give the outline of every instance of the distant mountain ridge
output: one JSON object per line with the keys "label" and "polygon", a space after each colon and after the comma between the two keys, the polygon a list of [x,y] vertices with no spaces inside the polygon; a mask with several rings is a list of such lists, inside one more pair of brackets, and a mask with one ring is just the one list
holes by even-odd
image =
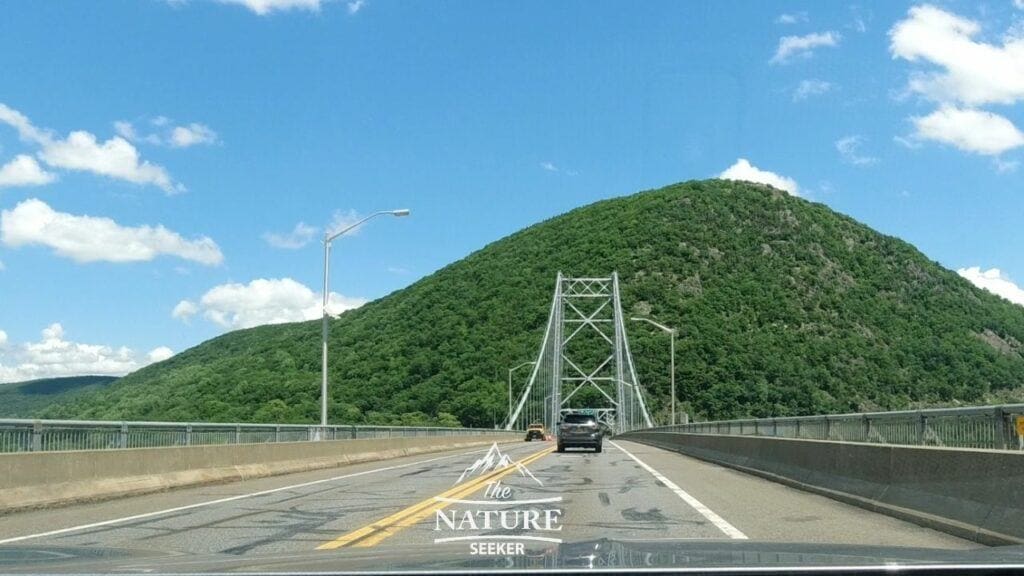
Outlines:
{"label": "distant mountain ridge", "polygon": [[[331,421],[402,424],[441,423],[491,427],[504,419],[507,403],[506,369],[536,357],[546,322],[556,272],[580,276],[619,272],[625,314],[647,316],[680,329],[676,361],[679,408],[704,419],[906,408],[917,403],[969,403],[1023,388],[1024,356],[1015,342],[1024,342],[1024,308],[977,288],[900,240],[877,232],[829,208],[763,185],[710,179],[688,182],[584,206],[505,237],[401,290],[349,312],[331,323]],[[44,412],[50,416],[156,420],[314,422],[318,420],[320,325],[315,321],[262,327],[228,333],[124,377],[108,387],[56,404]],[[628,333],[639,376],[655,418],[664,421],[668,403],[668,342],[663,334],[642,323],[628,323]],[[527,375],[517,373],[517,393]]]}
{"label": "distant mountain ridge", "polygon": [[100,389],[118,379],[112,376],[90,376],[61,377],[0,384],[0,417],[9,418],[29,418],[34,416],[41,410],[56,403],[64,402],[88,392]]}

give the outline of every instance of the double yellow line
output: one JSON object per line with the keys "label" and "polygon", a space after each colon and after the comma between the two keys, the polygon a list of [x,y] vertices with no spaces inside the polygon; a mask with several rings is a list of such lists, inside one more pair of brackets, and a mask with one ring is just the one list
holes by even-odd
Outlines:
{"label": "double yellow line", "polygon": [[[449,504],[438,498],[460,499],[470,495],[490,482],[494,482],[518,469],[515,463],[458,485],[434,497],[429,498],[382,519],[318,546],[317,550],[328,550],[346,547],[372,547],[389,537],[406,528],[415,525]],[[552,452],[555,447],[550,447],[523,458],[518,464],[525,466]]]}

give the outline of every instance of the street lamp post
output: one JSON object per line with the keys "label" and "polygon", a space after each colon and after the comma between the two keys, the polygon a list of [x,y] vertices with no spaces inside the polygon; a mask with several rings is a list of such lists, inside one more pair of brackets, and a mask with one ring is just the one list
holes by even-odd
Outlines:
{"label": "street lamp post", "polygon": [[378,211],[347,227],[334,233],[324,232],[324,263],[322,313],[322,371],[321,394],[321,426],[327,427],[328,423],[328,351],[329,317],[328,311],[329,295],[329,258],[331,246],[333,240],[373,218],[382,215],[392,215],[398,217],[408,216],[411,212],[407,208],[387,211]]}
{"label": "street lamp post", "polygon": [[636,321],[642,321],[650,323],[663,331],[669,333],[671,338],[670,351],[670,365],[671,399],[670,406],[671,404],[670,414],[672,425],[676,424],[675,410],[676,404],[675,379],[675,342],[677,330],[654,321],[648,318],[636,317],[632,317],[631,320]]}
{"label": "street lamp post", "polygon": [[514,371],[528,365],[533,365],[537,362],[529,361],[518,365],[508,370],[508,411],[506,424],[510,426],[511,425],[512,409],[513,398],[512,393],[512,375]]}
{"label": "street lamp post", "polygon": [[[548,417],[549,408],[551,408],[548,402],[553,395],[548,395],[544,398],[543,405],[543,421],[546,426],[549,422]],[[548,430],[552,434],[554,426]],[[555,417],[552,417],[551,422],[555,421]]]}

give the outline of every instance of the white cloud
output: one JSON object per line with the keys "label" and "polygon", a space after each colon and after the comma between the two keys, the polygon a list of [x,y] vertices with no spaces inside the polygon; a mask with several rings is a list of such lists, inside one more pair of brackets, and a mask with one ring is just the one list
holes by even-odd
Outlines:
{"label": "white cloud", "polygon": [[365,5],[365,0],[354,0],[347,3],[347,9],[349,14],[353,15],[359,12]]}
{"label": "white cloud", "polygon": [[910,8],[907,19],[898,22],[890,31],[890,50],[894,58],[901,58],[911,62],[920,62],[938,67],[941,71],[917,72],[911,75],[908,87],[910,91],[942,103],[958,102],[972,106],[991,103],[1010,104],[1024,98],[1024,39],[1018,35],[1009,35],[1001,45],[980,42],[973,39],[981,32],[981,26],[976,22],[930,5],[922,5]]}
{"label": "white cloud", "polygon": [[816,79],[805,79],[800,82],[793,94],[793,101],[802,101],[812,96],[816,96],[824,94],[832,90],[833,84],[827,81]]}
{"label": "white cloud", "polygon": [[565,169],[556,165],[552,162],[549,161],[539,162],[539,166],[544,170],[550,172],[563,174],[569,176],[574,176],[578,175],[578,171],[574,170]]}
{"label": "white cloud", "polygon": [[277,11],[283,11],[295,9],[314,11],[319,11],[321,4],[321,0],[218,0],[220,3],[242,5],[255,13],[262,16]]}
{"label": "white cloud", "polygon": [[914,137],[921,140],[930,140],[952,145],[961,150],[978,154],[994,156],[1024,145],[1024,134],[1006,118],[990,112],[971,109],[962,109],[947,105],[924,117],[914,117],[910,119],[915,128]]}
{"label": "white cloud", "polygon": [[189,300],[182,300],[176,305],[172,311],[172,317],[176,319],[186,320],[186,321],[199,312],[199,307],[193,302]]}
{"label": "white cloud", "polygon": [[5,271],[6,269],[6,265],[2,262],[4,261],[0,261],[0,272]]}
{"label": "white cloud", "polygon": [[796,57],[808,58],[813,55],[815,49],[821,47],[834,47],[838,45],[841,39],[841,34],[832,31],[821,33],[813,33],[802,36],[787,36],[780,38],[776,53],[769,62],[773,64],[784,64]]}
{"label": "white cloud", "polygon": [[762,170],[754,166],[747,160],[743,158],[739,158],[734,164],[718,175],[718,178],[732,180],[740,180],[771,185],[775,188],[783,190],[794,195],[799,195],[799,187],[795,180],[769,171]]}
{"label": "white cloud", "polygon": [[114,123],[115,131],[125,139],[134,142],[142,141],[149,144],[179,148],[185,148],[201,144],[211,145],[218,142],[218,136],[216,132],[204,124],[193,122],[187,125],[175,126],[170,126],[170,118],[159,116],[150,120],[150,124],[161,129],[161,133],[150,133],[142,136],[131,123],[126,121],[118,121]]}
{"label": "white cloud", "polygon": [[138,140],[138,135],[132,123],[125,121],[115,121],[114,124],[115,132],[126,140],[133,141]]}
{"label": "white cloud", "polygon": [[[141,159],[137,150],[129,141],[119,135],[100,143],[94,134],[84,131],[73,131],[64,139],[54,137],[51,131],[36,128],[23,114],[0,103],[0,121],[14,127],[22,139],[40,146],[38,157],[50,167],[90,172],[138,184],[156,185],[168,193],[183,191],[184,186],[173,183],[165,168]],[[121,125],[119,130],[124,131],[126,126]]]}
{"label": "white cloud", "polygon": [[979,266],[957,269],[958,274],[978,287],[1000,296],[1016,304],[1024,305],[1024,291],[1007,276],[997,268],[993,268],[983,271]]}
{"label": "white cloud", "polygon": [[835,148],[839,153],[842,160],[846,163],[858,166],[867,166],[877,163],[877,158],[861,154],[860,150],[865,138],[859,135],[852,135],[838,139],[835,143]]}
{"label": "white cloud", "polygon": [[14,127],[22,140],[37,144],[43,144],[51,139],[51,132],[36,128],[25,115],[9,107],[0,102],[0,121]]}
{"label": "white cloud", "polygon": [[116,348],[110,346],[80,343],[66,340],[62,324],[54,323],[43,330],[40,341],[4,347],[0,352],[0,382],[12,382],[42,378],[82,375],[122,375],[135,370],[153,361],[153,354],[167,349],[161,346],[142,358],[130,348],[124,346]]}
{"label": "white cloud", "polygon": [[160,346],[147,353],[147,357],[150,363],[160,362],[168,359],[174,355],[174,351],[165,346]]}
{"label": "white cloud", "polygon": [[901,136],[897,135],[893,137],[893,141],[909,149],[916,149],[921,147],[921,142],[913,137],[908,138]]}
{"label": "white cloud", "polygon": [[57,179],[54,174],[47,172],[29,155],[20,154],[0,168],[0,187],[29,186],[35,186],[44,185],[52,182]]}
{"label": "white cloud", "polygon": [[[326,228],[327,233],[332,235],[339,231],[348,227],[356,223],[365,217],[352,209],[346,211],[335,210],[333,214],[331,223]],[[358,234],[361,227],[358,227],[346,233],[346,235],[354,235]]]}
{"label": "white cloud", "polygon": [[774,21],[778,24],[783,24],[788,25],[806,22],[808,21],[808,16],[807,12],[799,12],[797,13],[784,13],[779,15]]}
{"label": "white cloud", "polygon": [[72,170],[87,171],[139,184],[151,184],[159,187],[170,194],[181,189],[175,186],[164,168],[146,161],[141,161],[138,152],[134,146],[122,137],[116,136],[100,144],[92,133],[81,131],[73,131],[65,140],[56,140],[43,147],[40,157],[50,166]]}
{"label": "white cloud", "polygon": [[263,234],[263,239],[270,245],[277,248],[286,249],[299,249],[308,244],[317,233],[318,228],[308,225],[303,222],[298,222],[291,232],[282,234],[280,233],[267,233]]}
{"label": "white cloud", "polygon": [[[321,317],[322,296],[304,285],[290,278],[275,279],[256,279],[246,284],[232,283],[216,286],[205,293],[200,299],[198,307],[186,299],[179,303],[172,313],[173,317],[184,319],[200,311],[206,319],[224,328],[231,329],[247,328],[260,325],[311,320]],[[358,307],[366,303],[365,299],[348,297],[332,292],[329,299],[328,312],[333,315]]]}
{"label": "white cloud", "polygon": [[8,336],[6,332],[2,330],[0,330],[0,348],[4,347],[6,344],[8,340]]}
{"label": "white cloud", "polygon": [[217,134],[211,128],[199,123],[191,123],[186,126],[177,126],[172,129],[169,141],[172,146],[181,148],[188,147],[199,144],[214,144],[217,140]]}
{"label": "white cloud", "polygon": [[1024,0],[1013,0],[1014,5],[1016,8],[1024,10]]}
{"label": "white cloud", "polygon": [[[266,232],[261,236],[268,244],[274,247],[284,249],[299,249],[305,246],[316,236],[320,229],[300,221],[289,233]],[[350,208],[349,210],[335,210],[330,223],[324,228],[327,234],[332,235],[364,219],[365,216]],[[346,236],[359,234],[360,227],[347,231]]]}
{"label": "white cloud", "polygon": [[208,265],[215,265],[223,262],[223,255],[215,242],[206,236],[188,240],[162,226],[124,227],[109,218],[73,215],[56,211],[39,199],[28,199],[18,204],[12,209],[0,212],[0,241],[9,246],[38,245],[49,246],[58,254],[82,263],[99,261],[116,262],[149,261],[161,255],[170,255]]}
{"label": "white cloud", "polygon": [[1004,35],[1001,44],[978,41],[982,28],[979,23],[931,5],[922,5],[910,8],[907,18],[896,23],[890,31],[890,50],[894,58],[899,58],[928,67],[910,74],[907,92],[938,102],[939,108],[927,116],[909,118],[915,129],[910,140],[899,138],[900,143],[933,141],[951,145],[963,151],[993,157],[993,164],[997,172],[1006,173],[1016,169],[1018,161],[1001,159],[996,156],[1024,145],[1024,133],[1006,117],[978,108],[986,104],[1013,105],[1024,98],[1024,29],[1019,22],[1011,26]]}

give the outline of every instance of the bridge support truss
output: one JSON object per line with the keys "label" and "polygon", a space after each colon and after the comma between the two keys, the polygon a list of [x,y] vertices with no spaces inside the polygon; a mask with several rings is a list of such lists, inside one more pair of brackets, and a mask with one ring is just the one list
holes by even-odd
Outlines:
{"label": "bridge support truss", "polygon": [[614,271],[610,277],[575,278],[565,277],[559,271],[546,330],[529,382],[517,401],[515,409],[506,425],[506,429],[524,428],[533,422],[542,422],[549,430],[553,430],[562,413],[567,411],[590,409],[617,433],[652,426],[631,356],[621,304],[618,275]]}

